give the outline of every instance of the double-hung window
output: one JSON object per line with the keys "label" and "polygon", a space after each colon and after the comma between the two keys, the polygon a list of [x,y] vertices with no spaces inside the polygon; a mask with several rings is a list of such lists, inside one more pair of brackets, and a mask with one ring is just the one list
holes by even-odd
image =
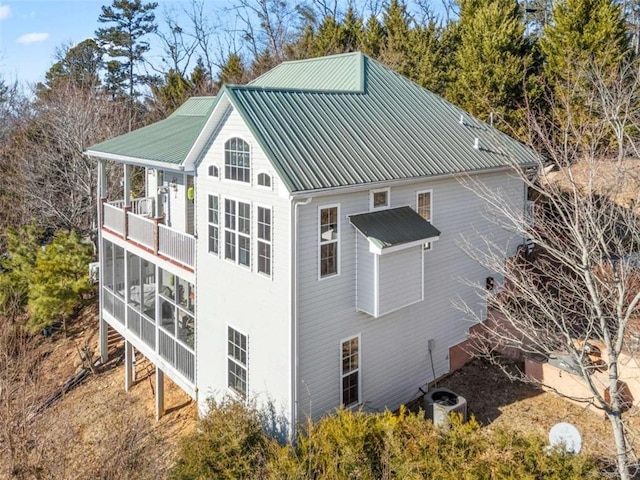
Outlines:
{"label": "double-hung window", "polygon": [[257,206],[257,248],[258,252],[257,259],[257,268],[259,273],[263,273],[269,276],[271,275],[272,261],[271,263],[272,235],[272,210],[269,208]]}
{"label": "double-hung window", "polygon": [[208,197],[208,251],[217,255],[219,252],[219,196],[210,194]]}
{"label": "double-hung window", "polygon": [[225,199],[225,258],[232,260],[239,264],[250,267],[251,247],[251,208],[250,204],[229,199]]}
{"label": "double-hung window", "polygon": [[248,143],[241,139],[233,137],[225,142],[225,178],[232,180],[249,183],[250,181],[250,148]]}
{"label": "double-hung window", "polygon": [[[417,208],[416,210],[418,214],[431,223],[432,217],[432,191],[428,190],[430,191],[417,192]],[[429,250],[432,248],[431,241],[424,244],[424,250]]]}
{"label": "double-hung window", "polygon": [[360,356],[359,349],[360,337],[356,336],[341,342],[341,403],[347,407],[359,404],[360,394]]}
{"label": "double-hung window", "polygon": [[331,206],[325,207],[319,209],[319,258],[320,278],[338,274],[339,254],[339,206]]}
{"label": "double-hung window", "polygon": [[228,387],[245,398],[247,394],[247,353],[248,349],[247,340],[247,336],[237,331],[231,327],[228,327]]}

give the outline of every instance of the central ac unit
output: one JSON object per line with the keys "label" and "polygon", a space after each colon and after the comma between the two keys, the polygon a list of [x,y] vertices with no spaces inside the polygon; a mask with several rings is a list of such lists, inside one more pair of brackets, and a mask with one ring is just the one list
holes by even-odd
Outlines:
{"label": "central ac unit", "polygon": [[423,405],[427,418],[431,419],[434,425],[442,425],[448,423],[449,419],[449,415],[453,412],[460,414],[465,422],[467,415],[467,403],[465,398],[456,394],[450,390],[445,388],[436,388],[427,392],[423,399]]}

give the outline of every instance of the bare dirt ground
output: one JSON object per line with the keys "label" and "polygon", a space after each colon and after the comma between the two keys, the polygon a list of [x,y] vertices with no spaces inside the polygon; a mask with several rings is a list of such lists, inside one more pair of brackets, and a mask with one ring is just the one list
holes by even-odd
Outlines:
{"label": "bare dirt ground", "polygon": [[[600,457],[609,458],[613,456],[611,430],[609,422],[602,414],[598,414],[582,405],[575,404],[552,393],[544,391],[532,385],[511,381],[498,367],[483,360],[475,359],[439,383],[439,386],[444,386],[461,395],[467,400],[468,410],[486,428],[504,428],[536,433],[546,439],[552,426],[560,422],[569,422],[577,427],[583,437],[583,452]],[[637,418],[637,412],[629,411],[630,427],[633,431],[639,431],[640,423]]]}
{"label": "bare dirt ground", "polygon": [[[155,420],[154,399],[155,383],[152,365],[138,356],[137,381],[129,392],[124,392],[124,365],[113,360],[97,375],[93,375],[51,407],[42,412],[34,421],[34,431],[64,444],[64,459],[56,449],[58,464],[52,478],[74,479],[95,477],[110,478],[125,478],[104,475],[104,471],[135,467],[139,474],[136,478],[164,478],[176,460],[180,439],[195,430],[197,411],[195,403],[165,376],[165,397],[166,415],[159,421]],[[467,398],[469,412],[487,429],[502,427],[536,433],[546,438],[550,429],[556,423],[565,421],[575,424],[583,436],[583,451],[600,456],[610,457],[610,426],[603,416],[529,385],[511,382],[498,368],[480,360],[475,360],[438,383]],[[43,339],[39,345],[46,373],[42,385],[42,398],[46,398],[76,372],[80,363],[77,349],[87,341],[95,348],[97,344],[97,315],[95,308],[88,310],[71,326],[68,339],[57,333],[54,339]],[[122,352],[122,343],[112,334],[110,345],[111,358],[117,359]],[[630,412],[632,428],[640,426],[634,412]]]}
{"label": "bare dirt ground", "polygon": [[[48,462],[46,477],[70,479],[91,478],[126,478],[104,474],[129,469],[137,472],[135,478],[165,478],[170,468],[175,462],[180,440],[195,429],[197,414],[196,403],[165,375],[165,403],[166,413],[160,421],[155,421],[155,378],[153,366],[138,353],[136,367],[136,382],[128,393],[124,391],[124,364],[119,360],[123,351],[122,340],[116,334],[109,337],[110,360],[96,375],[91,375],[80,385],[65,395],[51,407],[41,412],[34,420],[34,432],[45,438],[40,448],[54,450],[49,456],[45,450],[41,455],[43,460]],[[94,307],[84,311],[70,327],[67,339],[57,332],[52,339],[42,339],[38,348],[41,352],[43,373],[40,378],[40,402],[56,391],[82,367],[78,351],[87,341],[97,356],[98,325],[96,308]]]}

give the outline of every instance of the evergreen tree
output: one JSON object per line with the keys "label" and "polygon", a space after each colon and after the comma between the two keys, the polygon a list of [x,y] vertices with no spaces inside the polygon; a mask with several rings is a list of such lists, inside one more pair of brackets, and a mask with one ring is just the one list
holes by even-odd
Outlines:
{"label": "evergreen tree", "polygon": [[246,82],[247,77],[247,73],[241,57],[235,53],[231,53],[227,58],[220,70],[216,83],[219,88],[226,84],[241,84]]}
{"label": "evergreen tree", "polygon": [[112,6],[102,6],[102,12],[98,18],[99,22],[111,25],[96,30],[96,37],[112,60],[107,63],[107,74],[106,79],[107,87],[115,96],[126,94],[132,103],[137,93],[136,87],[149,81],[147,76],[136,73],[136,66],[144,61],[144,56],[150,49],[149,43],[143,39],[146,35],[156,32],[157,28],[153,11],[157,6],[156,2],[143,4],[141,0],[113,0]]}
{"label": "evergreen tree", "polygon": [[384,44],[380,51],[379,60],[400,74],[411,77],[411,53],[410,34],[412,19],[408,12],[406,3],[402,0],[391,0],[391,2],[384,7],[383,14]]}
{"label": "evergreen tree", "polygon": [[37,249],[35,265],[31,271],[28,301],[30,316],[26,326],[28,330],[35,332],[53,324],[57,321],[61,321],[66,334],[66,322],[83,304],[88,295],[94,291],[94,287],[90,284],[88,276],[88,264],[93,258],[93,249],[91,245],[83,242],[74,232],[69,233],[61,231],[55,235],[52,242],[43,249]]}
{"label": "evergreen tree", "polygon": [[12,321],[23,311],[27,301],[32,272],[35,266],[37,253],[40,249],[43,235],[43,231],[34,223],[17,228],[8,228],[5,234],[6,254],[0,258],[0,316],[4,316]]}
{"label": "evergreen tree", "polygon": [[[620,5],[611,0],[562,0],[554,6],[552,22],[545,27],[543,37],[540,41],[541,50],[545,57],[544,71],[552,106],[550,116],[561,142],[567,142],[582,150],[597,151],[599,155],[607,155],[617,134],[610,129],[603,129],[602,118],[607,118],[612,112],[603,112],[598,100],[601,92],[626,91],[622,73],[628,60],[629,43]],[[618,137],[619,156],[623,156],[625,148]]]}
{"label": "evergreen tree", "polygon": [[518,130],[522,123],[525,90],[523,86],[533,63],[530,43],[524,38],[525,30],[520,8],[515,0],[461,0],[461,14],[458,26],[460,39],[456,54],[456,78],[450,85],[448,97],[455,103],[478,118],[488,121],[493,113],[495,119],[501,121],[496,126],[512,132]]}
{"label": "evergreen tree", "polygon": [[360,43],[360,47],[362,52],[374,58],[379,58],[381,50],[384,44],[384,31],[383,27],[375,15],[371,15],[368,19],[364,27]]}
{"label": "evergreen tree", "polygon": [[103,66],[102,56],[104,52],[94,39],[86,39],[78,44],[67,49],[60,53],[61,58],[53,65],[45,75],[45,85],[38,85],[41,92],[55,87],[56,84],[63,82],[70,82],[79,87],[84,88],[93,88],[100,85],[100,72]]}
{"label": "evergreen tree", "polygon": [[170,114],[186,101],[188,97],[192,95],[193,91],[193,85],[178,72],[171,68],[166,74],[164,80],[151,86],[151,90],[156,104],[155,110],[160,112],[160,118],[163,118]]}

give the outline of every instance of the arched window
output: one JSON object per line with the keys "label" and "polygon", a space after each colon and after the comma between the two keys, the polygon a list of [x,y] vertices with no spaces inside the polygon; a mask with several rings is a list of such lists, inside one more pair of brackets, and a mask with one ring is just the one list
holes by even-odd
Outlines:
{"label": "arched window", "polygon": [[219,170],[217,166],[215,165],[210,165],[208,168],[208,174],[209,176],[218,177],[219,175]]}
{"label": "arched window", "polygon": [[272,184],[271,176],[269,174],[265,173],[259,173],[257,177],[257,181],[258,185],[264,187],[271,188]]}
{"label": "arched window", "polygon": [[225,144],[225,178],[237,181],[250,183],[250,148],[248,143],[239,138],[230,138]]}

